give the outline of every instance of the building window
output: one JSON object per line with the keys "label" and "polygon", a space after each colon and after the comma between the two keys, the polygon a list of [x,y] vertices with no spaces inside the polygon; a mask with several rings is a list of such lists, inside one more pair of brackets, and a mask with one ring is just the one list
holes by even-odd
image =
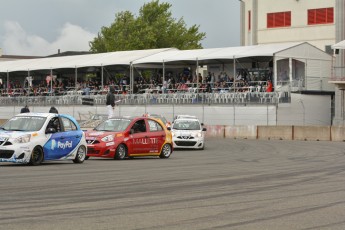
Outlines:
{"label": "building window", "polygon": [[267,28],[284,27],[290,27],[291,25],[291,11],[287,11],[289,12],[284,12],[268,13],[267,16]]}
{"label": "building window", "polygon": [[334,23],[334,8],[321,8],[317,9],[309,9],[308,12],[308,25],[321,24],[325,24]]}
{"label": "building window", "polygon": [[248,31],[251,31],[251,11],[248,11]]}

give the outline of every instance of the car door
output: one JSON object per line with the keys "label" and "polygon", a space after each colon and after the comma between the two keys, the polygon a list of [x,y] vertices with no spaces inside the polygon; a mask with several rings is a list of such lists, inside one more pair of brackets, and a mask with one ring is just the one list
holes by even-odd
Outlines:
{"label": "car door", "polygon": [[149,139],[147,130],[146,123],[144,119],[140,119],[135,122],[134,123],[131,128],[131,134],[132,152],[130,153],[135,154],[143,154],[148,152],[150,148]]}
{"label": "car door", "polygon": [[[61,151],[60,147],[64,140],[64,134],[61,129],[61,122],[58,116],[55,116],[49,120],[48,124],[46,128],[46,136],[48,137],[48,141],[46,143],[43,147],[45,158],[45,160],[52,160],[61,158],[61,156],[66,151]],[[47,133],[48,129],[52,129],[56,130],[52,133]]]}
{"label": "car door", "polygon": [[164,144],[166,138],[166,134],[163,128],[158,122],[154,120],[148,119],[147,121],[149,129],[148,134],[149,139],[150,143],[150,148],[149,152],[152,153],[159,153],[163,144]]}
{"label": "car door", "polygon": [[77,126],[73,121],[66,117],[61,117],[61,119],[65,136],[66,140],[66,143],[68,140],[69,144],[67,144],[67,152],[69,152],[65,154],[69,155],[71,151],[72,151],[78,146],[81,141],[83,137],[83,131],[77,128]]}
{"label": "car door", "polygon": [[82,136],[83,136],[82,131],[78,129],[74,122],[69,119],[65,117],[53,117],[46,128],[52,127],[57,131],[54,133],[52,133],[48,141],[44,147],[45,159],[49,160],[60,159],[64,158],[70,155],[71,151],[74,150],[81,140]]}

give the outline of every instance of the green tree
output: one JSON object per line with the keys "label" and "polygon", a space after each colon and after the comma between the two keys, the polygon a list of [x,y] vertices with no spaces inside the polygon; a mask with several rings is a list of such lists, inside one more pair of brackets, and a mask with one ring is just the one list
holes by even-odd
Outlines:
{"label": "green tree", "polygon": [[143,5],[140,9],[138,18],[128,11],[124,11],[116,14],[114,22],[108,27],[102,27],[97,37],[94,38],[90,43],[90,50],[94,52],[104,52],[115,51],[134,50],[175,47],[182,50],[189,49],[195,49],[202,48],[200,41],[204,39],[206,35],[205,33],[199,31],[199,26],[194,25],[188,29],[182,17],[178,20],[173,18],[170,9],[172,4],[166,3],[160,3],[159,0],[155,0]]}

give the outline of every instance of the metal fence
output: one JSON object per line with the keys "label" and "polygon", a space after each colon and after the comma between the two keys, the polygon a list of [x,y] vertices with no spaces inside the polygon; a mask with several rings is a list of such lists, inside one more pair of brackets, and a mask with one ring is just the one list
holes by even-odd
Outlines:
{"label": "metal fence", "polygon": [[[226,93],[183,93],[161,94],[152,93],[138,94],[128,94],[124,95],[120,94],[116,94],[115,97],[119,104],[126,105],[164,104],[244,104],[267,104],[290,103],[290,94],[287,92],[228,92]],[[0,97],[0,105],[8,105],[21,106],[25,105],[33,106],[37,105],[41,106],[58,105],[81,105],[85,104],[94,105],[104,105],[106,101],[106,95],[92,95],[68,94],[70,95],[56,96],[37,96],[15,97]]]}

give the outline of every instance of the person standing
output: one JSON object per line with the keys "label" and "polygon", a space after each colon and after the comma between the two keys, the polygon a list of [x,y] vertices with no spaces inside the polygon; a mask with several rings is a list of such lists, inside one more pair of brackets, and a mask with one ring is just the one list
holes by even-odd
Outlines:
{"label": "person standing", "polygon": [[266,92],[272,92],[273,90],[273,85],[271,81],[269,80],[268,79],[267,84]]}
{"label": "person standing", "polygon": [[49,113],[54,113],[58,114],[58,110],[53,106],[52,106],[49,111]]}
{"label": "person standing", "polygon": [[27,105],[26,105],[21,109],[20,113],[30,113],[30,111]]}
{"label": "person standing", "polygon": [[108,118],[111,118],[112,117],[114,113],[115,103],[115,94],[114,96],[115,90],[113,86],[110,86],[109,88],[109,92],[107,93],[106,100],[106,105],[108,113]]}

